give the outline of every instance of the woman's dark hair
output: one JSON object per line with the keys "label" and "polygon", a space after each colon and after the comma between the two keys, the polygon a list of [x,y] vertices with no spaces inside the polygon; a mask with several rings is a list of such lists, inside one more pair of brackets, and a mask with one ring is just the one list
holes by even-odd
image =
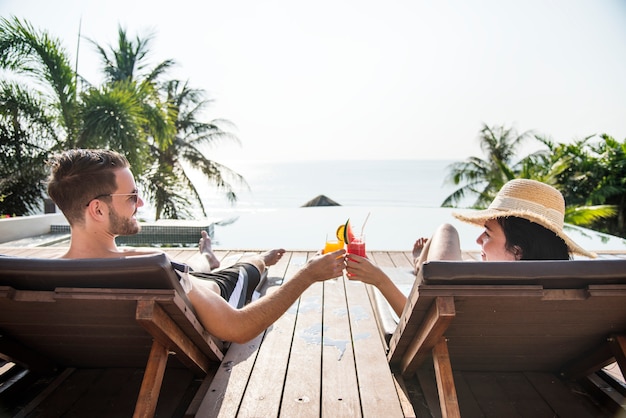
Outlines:
{"label": "woman's dark hair", "polygon": [[502,217],[496,219],[502,228],[506,238],[506,249],[513,252],[516,246],[521,252],[521,260],[566,260],[570,259],[570,253],[565,241],[553,232],[538,224],[522,218],[514,217]]}

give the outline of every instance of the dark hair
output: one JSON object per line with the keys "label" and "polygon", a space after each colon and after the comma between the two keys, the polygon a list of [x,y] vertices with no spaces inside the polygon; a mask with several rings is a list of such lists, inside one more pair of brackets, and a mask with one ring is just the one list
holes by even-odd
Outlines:
{"label": "dark hair", "polygon": [[106,150],[72,149],[52,156],[48,163],[51,168],[51,172],[48,182],[48,194],[64,214],[71,226],[84,220],[85,206],[96,196],[114,193],[117,187],[114,170],[130,167],[129,162],[124,156],[114,151]]}
{"label": "dark hair", "polygon": [[505,245],[508,251],[514,252],[516,246],[521,252],[521,260],[566,260],[570,259],[570,255],[569,250],[565,241],[552,231],[538,224],[522,218],[510,216],[506,217],[496,218],[502,228],[507,241]]}

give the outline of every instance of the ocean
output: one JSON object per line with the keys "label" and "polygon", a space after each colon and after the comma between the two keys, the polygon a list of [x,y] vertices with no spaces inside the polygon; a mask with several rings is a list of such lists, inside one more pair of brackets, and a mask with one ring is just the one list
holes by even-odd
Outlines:
{"label": "ocean", "polygon": [[344,206],[439,207],[445,198],[454,191],[455,187],[445,182],[451,160],[418,160],[336,161],[327,160],[323,161],[294,161],[266,162],[235,161],[224,163],[229,167],[242,174],[250,186],[250,190],[238,189],[238,202],[232,207],[224,198],[212,192],[203,200],[209,213],[224,210],[236,210],[243,211],[300,207],[318,195],[324,195]]}
{"label": "ocean", "polygon": [[[203,201],[208,215],[205,219],[198,210],[195,220],[207,220],[214,224],[213,244],[216,249],[240,250],[261,250],[281,247],[290,250],[316,250],[322,248],[326,237],[334,235],[338,226],[350,220],[356,232],[360,231],[367,219],[365,231],[368,250],[386,250],[395,251],[410,250],[418,237],[430,237],[439,225],[446,222],[455,226],[460,232],[462,250],[477,251],[476,237],[482,232],[480,228],[456,220],[451,213],[460,209],[440,208],[441,204],[457,187],[446,182],[453,160],[347,161],[283,161],[279,162],[257,161],[242,161],[222,162],[244,176],[251,189],[237,189],[238,201],[233,205],[209,186],[202,187]],[[579,244],[588,249],[601,250],[623,248],[624,240],[611,238],[595,232],[568,226],[568,233]],[[301,207],[307,202],[322,193],[342,206],[322,207]],[[146,211],[149,207],[140,208],[139,218]],[[459,206],[469,206],[470,201]]]}

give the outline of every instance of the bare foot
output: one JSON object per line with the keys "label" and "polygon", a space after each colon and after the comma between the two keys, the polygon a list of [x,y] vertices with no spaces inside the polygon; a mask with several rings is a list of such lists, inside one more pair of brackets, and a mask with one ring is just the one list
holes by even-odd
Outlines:
{"label": "bare foot", "polygon": [[220,262],[215,255],[212,250],[211,240],[207,232],[203,230],[201,233],[202,237],[199,241],[199,251],[206,257],[209,264],[211,270],[218,268],[220,266]]}
{"label": "bare foot", "polygon": [[265,252],[261,254],[260,255],[266,266],[271,266],[276,264],[282,257],[286,250],[282,249],[274,249]]}
{"label": "bare foot", "polygon": [[428,239],[426,238],[418,238],[414,244],[414,245],[412,253],[414,260],[417,260],[420,256],[423,249]]}
{"label": "bare foot", "polygon": [[422,251],[428,240],[427,238],[418,238],[414,244],[414,246],[412,252],[414,264],[414,274],[418,275],[419,269],[419,264],[420,258]]}

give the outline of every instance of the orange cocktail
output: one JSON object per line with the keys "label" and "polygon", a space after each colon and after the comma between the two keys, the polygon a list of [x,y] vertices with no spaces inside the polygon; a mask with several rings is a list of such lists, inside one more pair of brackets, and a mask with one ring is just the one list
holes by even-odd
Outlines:
{"label": "orange cocktail", "polygon": [[344,243],[343,241],[335,240],[330,239],[332,240],[327,239],[325,243],[325,246],[323,252],[324,254],[339,250],[344,248]]}

